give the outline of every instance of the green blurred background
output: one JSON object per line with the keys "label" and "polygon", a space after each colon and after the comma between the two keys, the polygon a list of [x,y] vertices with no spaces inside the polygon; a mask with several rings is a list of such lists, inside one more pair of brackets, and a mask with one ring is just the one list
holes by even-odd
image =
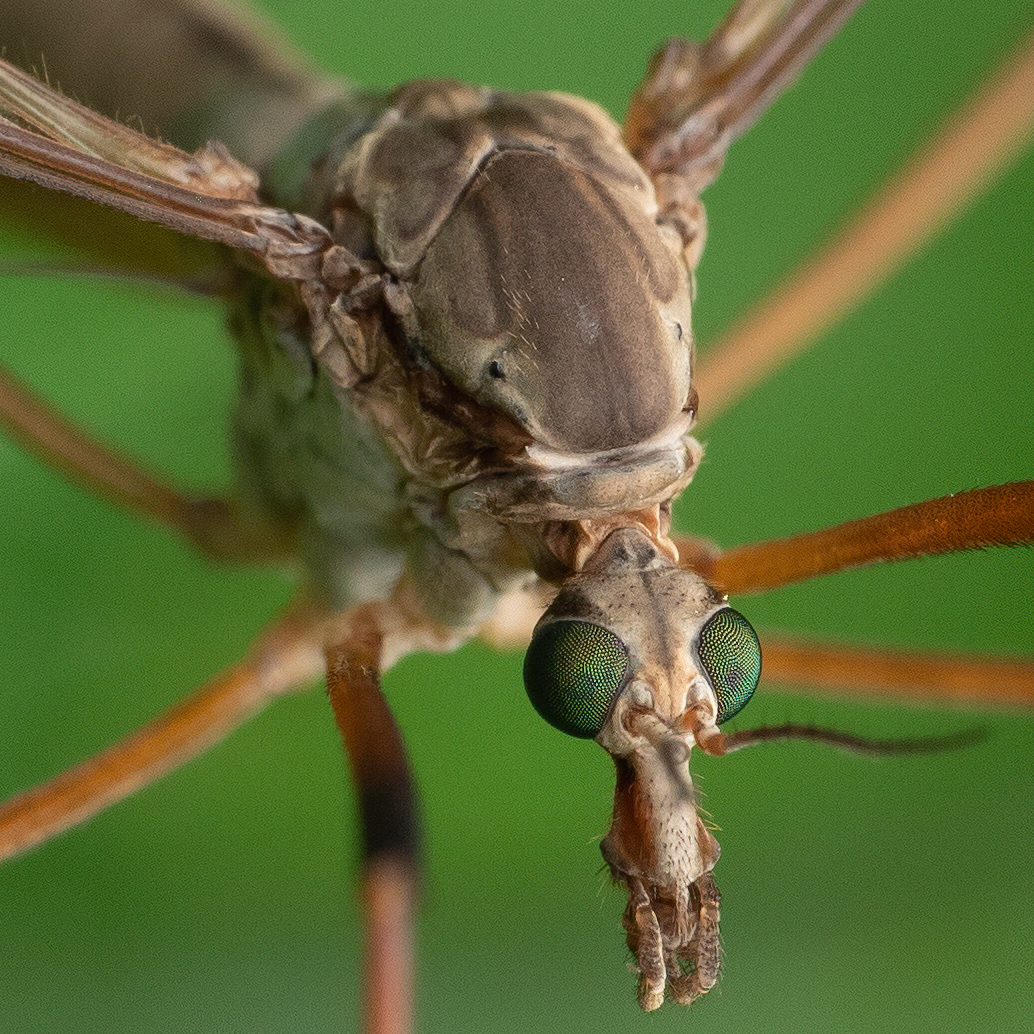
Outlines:
{"label": "green blurred background", "polygon": [[[806,745],[781,745],[694,765],[724,851],[718,869],[727,970],[717,990],[691,1009],[639,1015],[619,924],[622,899],[603,876],[597,845],[610,817],[611,763],[595,745],[565,739],[536,719],[520,687],[520,658],[472,646],[453,656],[409,658],[385,683],[409,741],[426,809],[428,879],[419,932],[419,1029],[434,1031],[1030,1031],[1032,1010],[1032,718],[792,695],[765,684],[737,727],[796,719],[883,737],[988,726],[984,744],[944,756],[873,762]],[[353,818],[336,733],[320,690],[280,702],[205,757],[92,822],[0,870],[0,1032],[325,1032],[356,1029],[357,998]],[[944,492],[1033,475],[1034,164],[1029,157],[842,328],[705,431],[708,458],[678,510],[679,525],[728,545],[827,524]],[[28,786],[103,746],[236,657],[291,590],[277,574],[214,570],[168,536],[87,498],[0,441],[0,495],[0,791]],[[1032,17],[1028,0],[982,5],[980,14],[929,0],[873,0],[778,106],[738,145],[708,199],[712,234],[700,276],[696,329],[702,352],[724,324],[793,265],[884,177],[1020,35]],[[227,464],[221,434],[233,384],[218,308],[119,284],[17,277],[3,281],[3,357],[90,426],[188,483],[224,484]],[[619,115],[653,47],[669,34],[702,37],[721,15],[722,3],[586,4],[529,0],[518,6],[270,0],[264,6],[322,65],[371,85],[442,75],[518,89],[557,88],[589,96]],[[759,625],[897,645],[1021,652],[1031,650],[1031,554],[1016,549],[865,570],[735,603]],[[33,242],[9,237],[6,253],[39,255]]]}

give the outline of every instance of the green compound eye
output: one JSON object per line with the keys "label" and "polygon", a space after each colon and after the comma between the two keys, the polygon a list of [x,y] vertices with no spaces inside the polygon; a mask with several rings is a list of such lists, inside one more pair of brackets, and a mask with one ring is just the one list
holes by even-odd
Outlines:
{"label": "green compound eye", "polygon": [[701,630],[697,646],[698,657],[716,693],[718,704],[717,724],[721,724],[736,714],[748,703],[756,688],[761,674],[761,653],[759,641],[753,628],[743,616],[734,610],[726,608],[716,612],[705,624]]}
{"label": "green compound eye", "polygon": [[559,621],[545,626],[532,637],[524,662],[524,683],[531,703],[546,721],[561,731],[577,737],[592,738],[599,733],[615,699],[627,679],[628,658],[625,646],[613,633],[596,624],[574,621]]}

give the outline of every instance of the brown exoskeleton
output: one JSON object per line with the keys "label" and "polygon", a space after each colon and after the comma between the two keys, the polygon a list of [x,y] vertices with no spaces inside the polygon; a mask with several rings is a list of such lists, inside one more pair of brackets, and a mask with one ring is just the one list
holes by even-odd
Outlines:
{"label": "brown exoskeleton", "polygon": [[[547,581],[565,583],[529,657],[531,694],[539,707],[555,707],[555,695],[539,691],[541,653],[559,650],[550,627],[624,629],[611,649],[610,697],[581,732],[596,735],[618,759],[619,785],[614,829],[603,845],[608,862],[629,887],[628,933],[643,976],[640,1002],[654,1007],[669,983],[675,996],[688,1000],[711,985],[717,972],[717,898],[709,874],[717,849],[696,816],[686,764],[691,743],[721,752],[722,738],[714,723],[729,710],[698,644],[714,616],[729,613],[696,573],[679,570],[667,526],[667,502],[691,477],[700,453],[687,431],[697,409],[689,374],[688,283],[678,255],[695,264],[701,238],[701,214],[681,166],[670,172],[668,152],[649,157],[641,138],[637,148],[660,189],[659,231],[650,184],[620,150],[598,147],[617,132],[593,108],[549,97],[526,101],[454,87],[413,86],[397,94],[386,116],[357,126],[367,135],[341,146],[342,172],[328,175],[333,200],[290,205],[332,229],[333,242],[314,225],[252,206],[247,174],[210,152],[234,199],[193,208],[189,196],[150,200],[144,185],[145,214],[258,253],[275,276],[302,287],[265,291],[264,309],[241,307],[247,390],[238,420],[238,447],[262,512],[278,517],[268,535],[188,514],[181,523],[215,552],[274,553],[286,543],[307,558],[313,594],[322,609],[391,597],[391,607],[365,606],[345,626],[306,614],[290,631],[291,654],[273,638],[274,657],[291,656],[297,679],[326,643],[333,675],[351,692],[349,674],[384,650],[399,653],[420,639],[444,645],[481,625],[503,590],[520,588],[530,566]],[[644,586],[654,574],[679,586],[657,613],[678,635],[655,637],[592,592],[625,578]],[[297,446],[339,401],[356,408],[362,456],[344,454],[334,436],[313,454]],[[348,507],[368,476],[371,456],[380,473],[379,510]],[[696,191],[712,174],[727,141],[720,137],[688,181]],[[688,542],[694,565],[723,587],[738,582]],[[585,366],[596,341],[618,342],[605,365]],[[670,844],[657,837],[653,824],[663,812],[677,818]],[[609,260],[599,267],[571,265],[595,245]],[[643,101],[639,130],[666,139]],[[191,197],[213,188],[211,172],[186,181]],[[653,588],[630,612],[648,626]],[[432,183],[414,158],[428,140]],[[257,245],[239,234],[255,220],[261,226]],[[556,207],[534,211],[526,198],[550,198]],[[34,163],[54,166],[59,156],[50,147]],[[737,660],[756,681],[754,653]],[[121,192],[115,204],[133,211],[137,202]],[[919,547],[927,551],[966,543],[936,541]],[[1021,495],[1012,511],[1029,515],[1029,501]],[[592,310],[583,303],[596,289],[602,303]],[[526,216],[508,246],[511,219]],[[279,331],[273,346],[258,321]],[[35,833],[40,826],[35,803],[29,817]],[[646,342],[652,362],[637,360]],[[403,544],[407,578],[399,582]]]}

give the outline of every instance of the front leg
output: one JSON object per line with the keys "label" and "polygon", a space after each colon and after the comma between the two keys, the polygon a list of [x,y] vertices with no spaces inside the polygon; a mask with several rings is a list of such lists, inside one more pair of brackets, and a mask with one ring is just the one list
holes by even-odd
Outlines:
{"label": "front leg", "polygon": [[364,931],[364,1034],[408,1034],[413,1028],[414,969],[414,916],[419,888],[419,848],[418,805],[415,784],[399,728],[378,684],[393,619],[390,607],[374,603],[349,612],[326,649],[328,695],[344,745],[358,801],[362,849],[360,884]]}

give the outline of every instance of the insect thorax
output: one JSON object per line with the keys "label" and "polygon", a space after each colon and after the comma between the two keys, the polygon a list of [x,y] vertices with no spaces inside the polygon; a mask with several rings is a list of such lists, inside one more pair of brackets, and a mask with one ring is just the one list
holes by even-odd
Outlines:
{"label": "insect thorax", "polygon": [[624,513],[641,526],[664,525],[670,500],[691,480],[701,449],[688,434],[696,412],[691,379],[690,280],[677,233],[659,223],[651,184],[621,144],[619,130],[601,110],[584,101],[553,94],[506,95],[445,83],[415,83],[396,92],[363,134],[350,127],[335,175],[316,162],[329,194],[313,203],[313,215],[331,227],[344,259],[338,294],[316,304],[298,288],[260,287],[261,305],[241,309],[242,395],[236,426],[238,456],[246,485],[265,510],[297,524],[302,553],[316,587],[338,607],[384,596],[406,569],[429,616],[452,626],[477,625],[489,617],[499,596],[535,573],[553,579],[578,566],[578,550],[565,530],[621,526]]}

